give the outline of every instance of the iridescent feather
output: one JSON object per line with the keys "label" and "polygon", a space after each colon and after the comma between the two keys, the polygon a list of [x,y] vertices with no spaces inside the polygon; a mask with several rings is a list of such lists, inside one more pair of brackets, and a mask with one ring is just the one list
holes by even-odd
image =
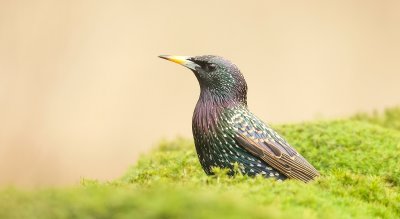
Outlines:
{"label": "iridescent feather", "polygon": [[229,174],[234,174],[234,164],[238,164],[242,173],[250,176],[261,175],[282,180],[292,178],[307,182],[320,175],[317,170],[276,132],[250,112],[247,107],[247,85],[242,74],[234,64],[222,57],[214,56],[180,57],[172,56],[159,56],[162,58],[170,60],[190,68],[196,76],[200,84],[201,92],[193,115],[192,128],[196,149],[201,164],[206,174],[213,174],[212,167],[229,168]]}

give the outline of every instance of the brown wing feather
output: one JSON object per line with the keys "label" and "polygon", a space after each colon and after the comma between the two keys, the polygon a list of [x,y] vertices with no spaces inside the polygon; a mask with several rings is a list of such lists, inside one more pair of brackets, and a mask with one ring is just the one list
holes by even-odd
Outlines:
{"label": "brown wing feather", "polygon": [[260,158],[277,170],[288,177],[300,180],[304,182],[308,182],[313,179],[319,175],[318,171],[310,164],[299,154],[292,148],[288,145],[281,145],[276,142],[269,141],[265,139],[255,141],[251,138],[243,134],[238,134],[236,138],[237,143],[244,148],[252,154]]}

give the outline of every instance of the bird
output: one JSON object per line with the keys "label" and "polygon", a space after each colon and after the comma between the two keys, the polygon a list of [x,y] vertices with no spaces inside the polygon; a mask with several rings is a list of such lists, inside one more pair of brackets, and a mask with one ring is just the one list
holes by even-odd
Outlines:
{"label": "bird", "polygon": [[213,55],[189,56],[159,55],[159,57],[187,67],[195,74],[200,86],[200,95],[194,110],[192,120],[192,131],[197,155],[204,172],[208,175],[213,175],[215,167],[227,169],[229,175],[235,175],[238,171],[236,166],[238,166],[240,173],[251,177],[259,175],[281,181],[288,179],[295,179],[307,183],[320,175],[318,171],[280,135],[250,111],[247,105],[247,84],[239,68],[230,61],[222,57]]}

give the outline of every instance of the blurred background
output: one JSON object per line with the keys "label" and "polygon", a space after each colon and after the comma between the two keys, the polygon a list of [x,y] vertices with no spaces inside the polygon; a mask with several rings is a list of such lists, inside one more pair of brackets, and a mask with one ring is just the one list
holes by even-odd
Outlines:
{"label": "blurred background", "polygon": [[45,185],[63,185],[77,183],[82,178],[110,179],[121,176],[140,154],[148,150],[162,138],[191,137],[191,116],[199,94],[199,86],[191,71],[156,57],[161,54],[188,55],[216,54],[232,60],[243,72],[249,86],[248,102],[251,110],[264,120],[274,124],[298,122],[318,118],[328,119],[348,116],[360,111],[369,112],[400,104],[400,0],[283,1],[214,1],[210,0],[194,1],[76,0],[61,1],[39,0],[34,1],[0,0],[0,185],[40,186]]}

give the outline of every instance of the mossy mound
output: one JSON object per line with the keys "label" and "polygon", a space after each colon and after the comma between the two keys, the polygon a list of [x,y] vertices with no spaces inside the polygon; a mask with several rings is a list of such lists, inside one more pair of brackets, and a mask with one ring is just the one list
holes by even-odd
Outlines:
{"label": "mossy mound", "polygon": [[218,170],[215,176],[207,177],[199,165],[192,141],[184,139],[178,139],[172,142],[161,142],[159,147],[145,156],[120,179],[106,183],[85,180],[78,187],[59,189],[44,189],[32,191],[22,191],[18,189],[5,189],[0,192],[0,218],[400,218],[400,125],[400,110],[392,110],[396,113],[381,115],[358,115],[350,119],[333,121],[322,121],[280,126],[275,127],[305,157],[319,170],[322,176],[315,181],[307,184],[292,180],[280,182],[259,177],[251,178],[244,176],[227,177],[224,170]]}
{"label": "mossy mound", "polygon": [[394,108],[389,108],[385,110],[384,110],[383,114],[381,114],[376,111],[371,115],[371,114],[364,113],[360,113],[352,117],[352,119],[363,121],[379,125],[383,127],[394,129],[400,131],[400,107],[396,107]]}

